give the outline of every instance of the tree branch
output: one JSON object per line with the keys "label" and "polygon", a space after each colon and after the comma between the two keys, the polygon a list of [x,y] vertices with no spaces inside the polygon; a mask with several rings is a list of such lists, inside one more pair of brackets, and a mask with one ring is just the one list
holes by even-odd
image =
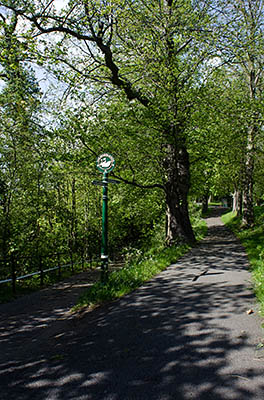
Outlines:
{"label": "tree branch", "polygon": [[[30,16],[25,14],[24,10],[18,10],[11,6],[7,6],[17,15],[22,16],[35,25],[35,27],[40,31],[34,36],[36,37],[42,34],[45,34],[59,32],[67,34],[78,39],[78,40],[89,41],[95,43],[99,49],[100,49],[104,56],[106,66],[111,73],[109,79],[111,83],[121,89],[123,89],[129,101],[130,100],[137,100],[146,107],[150,105],[150,99],[143,95],[140,90],[135,89],[132,84],[128,79],[120,77],[119,69],[113,58],[113,54],[108,39],[108,44],[104,44],[102,35],[101,37],[102,30],[99,29],[99,33],[97,35],[92,24],[87,5],[85,5],[85,11],[89,21],[89,26],[91,34],[89,35],[78,32],[65,26],[65,19],[60,22],[58,21],[59,25],[46,28],[42,26],[41,22],[39,22],[39,18],[43,16],[34,15]],[[54,18],[50,16],[49,18],[54,21]],[[44,17],[48,19],[48,16]]]}
{"label": "tree branch", "polygon": [[137,90],[133,88],[131,82],[124,78],[120,78],[119,69],[115,63],[113,59],[113,55],[109,45],[104,44],[101,37],[97,37],[95,42],[104,55],[106,67],[110,70],[112,75],[110,79],[113,84],[119,88],[124,90],[129,101],[130,100],[137,99],[141,104],[147,107],[151,101],[143,95]]}

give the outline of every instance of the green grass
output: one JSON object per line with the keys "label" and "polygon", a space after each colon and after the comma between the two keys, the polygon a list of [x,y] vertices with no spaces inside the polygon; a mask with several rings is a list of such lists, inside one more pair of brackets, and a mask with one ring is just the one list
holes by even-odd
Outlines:
{"label": "green grass", "polygon": [[[153,243],[151,248],[128,262],[127,266],[120,271],[116,271],[110,274],[107,283],[97,282],[80,297],[76,305],[72,310],[76,311],[83,308],[100,304],[122,297],[122,296],[131,292],[169,266],[174,263],[191,248],[187,245],[181,245],[169,248],[164,247],[160,245],[160,242]],[[196,221],[195,233],[198,240],[201,240],[205,235],[207,231],[206,222],[199,220],[201,221]]]}
{"label": "green grass", "polygon": [[260,304],[260,310],[262,315],[264,316],[264,206],[260,207],[255,207],[255,223],[254,227],[250,228],[243,228],[241,222],[241,218],[237,217],[234,213],[230,212],[222,217],[223,222],[232,229],[232,230],[241,241],[245,248],[249,258],[254,284],[254,290],[257,298]]}
{"label": "green grass", "polygon": [[140,261],[131,264],[119,271],[116,271],[110,274],[107,283],[97,282],[84,294],[80,298],[77,304],[73,309],[73,311],[77,310],[83,307],[91,306],[104,303],[118,298],[134,290],[140,286],[146,281],[163,270],[169,265],[173,263],[189,249],[189,247],[185,245],[177,247],[164,249],[159,255],[147,256]]}
{"label": "green grass", "polygon": [[222,202],[220,201],[216,202],[211,202],[210,201],[209,206],[213,207],[217,206],[221,206],[222,204]]}

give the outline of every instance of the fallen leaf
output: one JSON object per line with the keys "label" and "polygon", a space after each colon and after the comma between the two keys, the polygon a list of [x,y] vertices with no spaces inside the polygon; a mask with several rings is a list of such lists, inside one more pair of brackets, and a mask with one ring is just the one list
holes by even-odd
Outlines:
{"label": "fallen leaf", "polygon": [[253,309],[249,309],[248,311],[247,309],[247,315],[249,315],[253,313],[254,313]]}

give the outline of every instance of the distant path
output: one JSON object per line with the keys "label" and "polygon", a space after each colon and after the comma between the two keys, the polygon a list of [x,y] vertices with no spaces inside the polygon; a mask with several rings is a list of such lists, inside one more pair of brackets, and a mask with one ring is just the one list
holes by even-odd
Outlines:
{"label": "distant path", "polygon": [[[247,271],[248,261],[243,248],[234,236],[224,227],[217,213],[207,220],[209,228],[208,237],[173,265],[136,291],[120,300],[79,317],[71,318],[68,311],[74,302],[78,293],[74,281],[71,287],[49,289],[0,307],[0,400],[153,400],[208,400],[237,400],[264,399],[264,350],[256,348],[264,336],[251,288],[251,278]],[[248,309],[253,309],[254,313],[247,315]]]}

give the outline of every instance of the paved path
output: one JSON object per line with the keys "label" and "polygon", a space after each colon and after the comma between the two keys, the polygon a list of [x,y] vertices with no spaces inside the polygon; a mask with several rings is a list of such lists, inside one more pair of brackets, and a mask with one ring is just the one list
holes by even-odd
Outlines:
{"label": "paved path", "polygon": [[[236,239],[222,224],[218,217],[208,218],[209,233],[206,239],[175,264],[136,291],[120,300],[79,317],[69,318],[67,311],[73,300],[74,284],[67,294],[61,289],[62,297],[60,303],[57,289],[55,304],[49,297],[51,291],[42,291],[41,299],[32,295],[23,300],[0,306],[0,400],[7,400],[100,400],[185,400],[189,399],[204,400],[237,400],[264,399],[264,350],[256,348],[264,336],[251,288],[250,276],[247,271],[248,261],[243,249]],[[254,314],[247,315],[248,309],[254,309]],[[28,313],[24,307],[25,302],[29,306]]]}

